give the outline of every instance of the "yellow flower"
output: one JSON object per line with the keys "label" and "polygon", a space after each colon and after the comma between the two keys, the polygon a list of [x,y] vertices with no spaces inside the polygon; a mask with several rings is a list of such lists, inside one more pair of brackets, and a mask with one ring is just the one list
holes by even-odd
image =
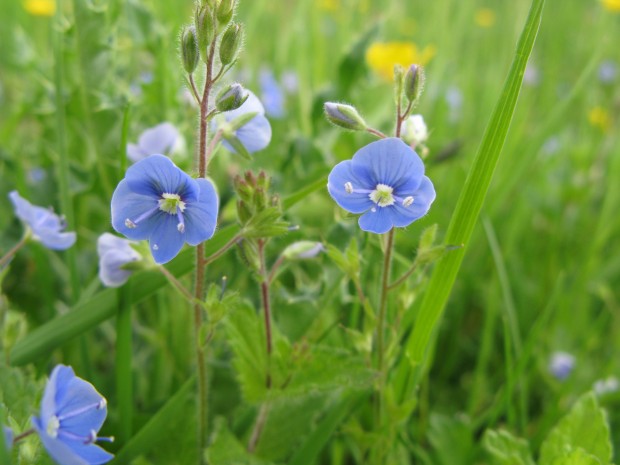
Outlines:
{"label": "yellow flower", "polygon": [[604,132],[606,132],[610,129],[611,125],[611,121],[610,116],[607,110],[599,106],[597,106],[592,108],[588,114],[589,123],[593,126],[598,128]]}
{"label": "yellow flower", "polygon": [[601,0],[604,8],[608,10],[609,11],[616,12],[620,12],[620,0]]}
{"label": "yellow flower", "polygon": [[423,50],[419,50],[416,44],[408,42],[388,42],[386,43],[374,43],[366,50],[366,61],[371,69],[384,79],[389,80],[393,79],[393,73],[394,65],[397,64],[407,67],[412,64],[425,65],[429,62],[436,52],[434,45],[425,46]]}
{"label": "yellow flower", "polygon": [[488,8],[482,8],[477,11],[474,18],[477,25],[483,28],[489,28],[495,24],[496,16],[494,11]]}
{"label": "yellow flower", "polygon": [[56,10],[56,5],[55,0],[25,0],[24,5],[24,9],[30,14],[36,16],[53,16]]}
{"label": "yellow flower", "polygon": [[337,12],[340,8],[340,1],[338,0],[319,0],[318,5],[321,10],[334,13],[335,12]]}

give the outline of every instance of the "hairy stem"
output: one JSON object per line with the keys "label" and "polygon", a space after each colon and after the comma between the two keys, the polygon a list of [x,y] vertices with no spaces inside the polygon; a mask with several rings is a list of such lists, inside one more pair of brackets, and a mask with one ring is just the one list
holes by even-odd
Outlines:
{"label": "hairy stem", "polygon": [[0,269],[2,269],[12,258],[28,241],[31,236],[31,233],[28,227],[23,236],[18,243],[13,246],[0,260]]}

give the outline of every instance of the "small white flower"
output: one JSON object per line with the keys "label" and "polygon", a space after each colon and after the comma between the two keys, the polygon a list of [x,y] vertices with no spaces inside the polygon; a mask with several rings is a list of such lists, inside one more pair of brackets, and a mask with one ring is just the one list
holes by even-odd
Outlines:
{"label": "small white flower", "polygon": [[428,138],[428,129],[421,114],[415,114],[410,116],[402,123],[401,132],[402,139],[407,143],[415,148],[416,147],[423,144]]}

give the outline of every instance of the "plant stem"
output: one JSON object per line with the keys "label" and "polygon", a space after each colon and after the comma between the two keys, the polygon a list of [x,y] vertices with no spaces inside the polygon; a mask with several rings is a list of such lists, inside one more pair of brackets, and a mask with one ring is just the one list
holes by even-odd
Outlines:
{"label": "plant stem", "polygon": [[8,264],[11,259],[28,241],[31,236],[31,231],[28,226],[23,236],[18,243],[13,246],[0,260],[0,270],[7,264]]}
{"label": "plant stem", "polygon": [[195,300],[195,298],[172,273],[170,273],[165,267],[161,266],[157,268],[171,283],[190,304],[200,304],[200,302]]}
{"label": "plant stem", "polygon": [[132,360],[132,328],[131,315],[132,311],[131,298],[131,283],[129,283],[118,290],[119,307],[116,324],[117,331],[116,346],[116,383],[120,422],[120,426],[119,431],[122,444],[126,444],[132,436],[133,410],[133,383]]}
{"label": "plant stem", "polygon": [[388,137],[383,133],[375,129],[371,128],[367,128],[366,130],[367,132],[376,136],[383,139]]}
{"label": "plant stem", "polygon": [[193,74],[189,74],[188,77],[190,85],[190,88],[195,99],[199,106],[200,104],[201,106],[201,100],[197,90],[193,76]]}
{"label": "plant stem", "polygon": [[13,445],[14,445],[21,440],[31,435],[35,432],[34,429],[30,429],[18,435],[13,438]]}
{"label": "plant stem", "polygon": [[259,413],[248,444],[248,452],[253,453],[260,438],[260,437],[268,416],[269,408],[267,403],[263,403],[260,408]]}

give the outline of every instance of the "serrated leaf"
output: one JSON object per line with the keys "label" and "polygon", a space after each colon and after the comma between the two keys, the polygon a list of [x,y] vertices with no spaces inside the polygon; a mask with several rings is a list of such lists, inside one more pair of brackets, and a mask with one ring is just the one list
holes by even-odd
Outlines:
{"label": "serrated leaf", "polygon": [[597,399],[594,393],[590,392],[579,399],[568,414],[559,421],[546,438],[541,447],[539,464],[544,465],[555,465],[557,460],[566,458],[570,452],[580,449],[597,458],[602,465],[608,465],[612,457],[612,448],[608,423],[604,410],[599,407]]}
{"label": "serrated leaf", "polygon": [[483,446],[491,457],[494,464],[499,465],[535,465],[531,455],[529,444],[526,440],[516,437],[504,430],[497,431],[493,430],[487,430],[484,435],[483,442]]}

